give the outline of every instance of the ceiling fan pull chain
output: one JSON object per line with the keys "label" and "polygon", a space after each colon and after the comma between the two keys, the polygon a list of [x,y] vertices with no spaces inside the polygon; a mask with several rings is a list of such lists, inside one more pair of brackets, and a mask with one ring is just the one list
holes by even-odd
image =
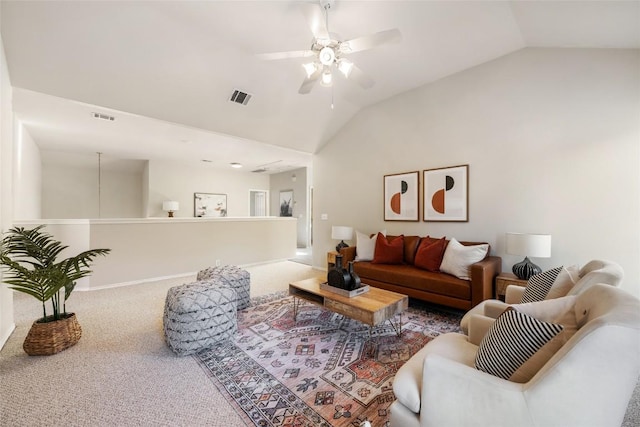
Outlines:
{"label": "ceiling fan pull chain", "polygon": [[330,107],[333,111],[334,107],[334,88],[332,85],[331,90],[331,103]]}

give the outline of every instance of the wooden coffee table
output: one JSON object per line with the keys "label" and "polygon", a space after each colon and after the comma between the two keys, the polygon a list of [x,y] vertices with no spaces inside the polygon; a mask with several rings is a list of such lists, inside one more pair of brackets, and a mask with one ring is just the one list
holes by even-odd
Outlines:
{"label": "wooden coffee table", "polygon": [[[320,278],[312,278],[301,281],[290,283],[289,288],[289,294],[293,296],[294,310],[294,320],[296,320],[301,300],[307,301],[324,307],[334,312],[362,322],[370,326],[369,334],[372,328],[388,320],[399,337],[401,333],[401,314],[408,306],[408,296],[401,294],[377,288],[371,286],[368,292],[351,298],[329,291],[321,289],[320,284],[325,281]],[[397,314],[399,318],[397,324],[392,321]]]}

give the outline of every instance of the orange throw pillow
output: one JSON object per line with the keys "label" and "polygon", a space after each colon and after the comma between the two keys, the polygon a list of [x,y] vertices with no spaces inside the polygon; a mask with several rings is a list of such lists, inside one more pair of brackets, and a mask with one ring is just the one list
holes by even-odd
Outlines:
{"label": "orange throw pillow", "polygon": [[414,265],[419,268],[434,272],[438,272],[443,258],[447,242],[444,237],[435,241],[428,238],[422,240],[417,250],[415,258]]}
{"label": "orange throw pillow", "polygon": [[404,235],[401,235],[389,241],[385,236],[378,232],[374,256],[372,263],[379,264],[402,264],[404,256]]}

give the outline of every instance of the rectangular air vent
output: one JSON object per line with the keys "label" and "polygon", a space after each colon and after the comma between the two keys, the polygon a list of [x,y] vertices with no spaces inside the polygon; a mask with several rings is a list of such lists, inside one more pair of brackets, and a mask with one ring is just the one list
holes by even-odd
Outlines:
{"label": "rectangular air vent", "polygon": [[115,117],[114,116],[110,116],[106,114],[94,112],[92,112],[92,117],[98,119],[110,121],[115,121]]}
{"label": "rectangular air vent", "polygon": [[247,104],[253,95],[246,93],[239,90],[235,89],[230,98],[230,101],[236,103],[244,105],[248,105]]}

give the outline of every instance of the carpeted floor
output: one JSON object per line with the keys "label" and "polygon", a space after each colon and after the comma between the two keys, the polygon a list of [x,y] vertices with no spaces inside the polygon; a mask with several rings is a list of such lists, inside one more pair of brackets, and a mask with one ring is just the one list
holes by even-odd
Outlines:
{"label": "carpeted floor", "polygon": [[389,321],[370,330],[368,326],[310,303],[302,303],[295,321],[293,315],[293,299],[283,294],[279,299],[253,306],[238,313],[239,330],[233,341],[195,356],[220,390],[225,392],[230,401],[257,427],[264,426],[282,427],[287,426],[349,427],[358,426],[364,421],[370,421],[373,426],[388,426],[389,407],[394,400],[392,384],[396,372],[406,361],[436,336],[442,333],[458,331],[462,312],[442,311],[431,307],[427,310],[411,308],[393,320],[402,320],[402,336],[398,337]]}
{"label": "carpeted floor", "polygon": [[[74,292],[67,305],[68,310],[76,312],[84,333],[78,344],[54,356],[30,357],[23,352],[22,343],[33,321],[41,315],[39,303],[30,296],[15,293],[15,305],[16,329],[0,353],[0,426],[196,426],[233,427],[246,425],[213,385],[193,357],[176,357],[165,345],[162,332],[162,319],[165,296],[169,287],[192,281],[194,277],[183,278],[90,292]],[[289,282],[314,276],[321,273],[305,265],[289,261],[247,268],[252,276],[251,296],[268,294],[286,289]]]}
{"label": "carpeted floor", "polygon": [[[14,427],[39,425],[60,426],[188,426],[233,427],[247,425],[217,389],[193,357],[176,357],[164,343],[162,331],[162,316],[167,288],[191,281],[193,277],[97,291],[74,293],[66,306],[76,313],[84,333],[77,345],[54,356],[30,357],[23,352],[22,343],[32,322],[41,316],[41,307],[35,299],[18,293],[14,297],[16,329],[0,353],[0,425]],[[285,290],[289,282],[323,274],[302,263],[283,262],[248,268],[252,277],[252,297]],[[623,427],[640,426],[640,393],[637,387]]]}

